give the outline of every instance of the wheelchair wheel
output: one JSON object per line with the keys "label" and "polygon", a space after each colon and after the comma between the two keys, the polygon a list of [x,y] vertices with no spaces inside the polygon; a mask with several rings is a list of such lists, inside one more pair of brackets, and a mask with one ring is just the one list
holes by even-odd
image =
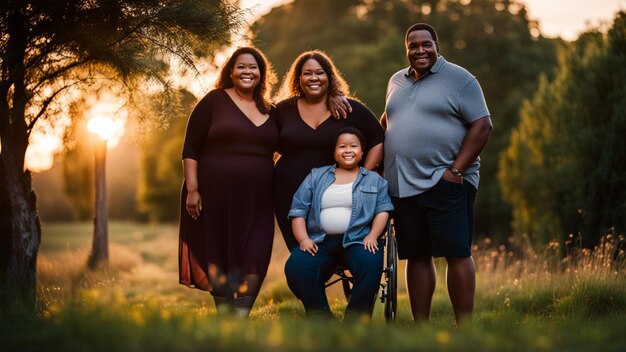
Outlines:
{"label": "wheelchair wheel", "polygon": [[393,230],[393,224],[390,222],[387,229],[386,258],[385,278],[386,278],[384,314],[386,321],[394,321],[396,316],[397,302],[397,245],[394,231]]}
{"label": "wheelchair wheel", "polygon": [[346,300],[347,301],[349,301],[351,296],[352,290],[352,277],[347,276],[344,271],[341,282],[343,290]]}
{"label": "wheelchair wheel", "polygon": [[[349,271],[346,267],[340,266],[336,266],[329,272],[328,277],[326,281],[325,288],[329,287],[340,281],[342,286],[343,292],[347,301],[349,301],[352,292],[353,284],[353,278]],[[337,276],[331,282],[333,275]]]}

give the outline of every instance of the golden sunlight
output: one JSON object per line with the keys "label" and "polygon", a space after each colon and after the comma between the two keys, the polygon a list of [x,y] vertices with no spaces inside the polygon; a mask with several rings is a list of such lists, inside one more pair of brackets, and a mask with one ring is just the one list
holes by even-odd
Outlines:
{"label": "golden sunlight", "polygon": [[[106,116],[95,116],[89,120],[87,128],[92,133],[96,134],[102,139],[109,142],[109,140],[113,144],[119,142],[119,138],[123,134],[125,121],[118,119],[112,119]],[[112,148],[113,146],[109,147]]]}
{"label": "golden sunlight", "polygon": [[53,166],[55,153],[61,149],[62,145],[61,139],[57,135],[46,133],[48,134],[37,133],[32,135],[30,143],[25,156],[25,168],[33,172],[41,172],[49,169]]}
{"label": "golden sunlight", "polygon": [[[125,132],[125,125],[128,114],[124,106],[125,102],[112,92],[102,92],[88,96],[85,101],[87,107],[84,112],[84,116],[90,118],[88,124],[88,130],[107,142],[107,149],[113,149],[118,145]],[[63,149],[63,136],[65,129],[71,123],[67,112],[63,111],[58,119],[53,124],[46,120],[38,121],[31,135],[25,157],[25,163],[24,168],[34,172],[43,172],[53,167],[55,155]]]}
{"label": "golden sunlight", "polygon": [[40,120],[31,133],[28,147],[26,151],[24,168],[34,172],[42,172],[52,168],[54,161],[54,157],[63,147],[62,141],[63,131],[69,123],[69,119],[61,117],[54,124],[47,120]]}
{"label": "golden sunlight", "polygon": [[103,140],[107,141],[107,146],[109,150],[115,148],[118,144],[125,131],[125,125],[128,113],[124,108],[124,101],[109,93],[105,93],[87,100],[87,103],[92,106],[86,110],[85,116],[90,116],[87,127],[90,132],[96,135]]}

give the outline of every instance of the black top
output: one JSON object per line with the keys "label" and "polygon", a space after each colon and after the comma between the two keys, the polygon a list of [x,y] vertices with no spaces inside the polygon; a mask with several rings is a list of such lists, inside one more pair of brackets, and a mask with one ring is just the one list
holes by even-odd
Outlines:
{"label": "black top", "polygon": [[384,131],[375,115],[362,103],[349,99],[353,110],[346,119],[335,119],[330,116],[315,129],[306,124],[300,115],[297,106],[297,99],[293,98],[279,103],[276,108],[276,119],[280,132],[278,151],[281,155],[275,166],[274,181],[274,194],[277,220],[284,238],[289,248],[293,248],[296,244],[287,215],[295,192],[308,173],[314,168],[335,163],[333,153],[335,136],[341,129],[348,126],[357,128],[364,134],[366,141],[362,163],[365,161],[368,151],[374,146],[384,141]]}

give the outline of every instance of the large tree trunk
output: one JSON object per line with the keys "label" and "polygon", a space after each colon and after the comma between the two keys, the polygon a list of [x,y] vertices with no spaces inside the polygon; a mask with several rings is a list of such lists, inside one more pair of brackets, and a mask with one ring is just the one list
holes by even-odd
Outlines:
{"label": "large tree trunk", "polygon": [[29,140],[29,127],[25,120],[26,104],[29,98],[24,80],[25,76],[24,58],[26,51],[26,40],[27,36],[26,21],[22,10],[19,9],[8,11],[8,28],[7,55],[2,58],[1,72],[2,83],[0,87],[0,135],[2,146],[0,154],[0,309],[8,309],[21,307],[34,308],[36,287],[36,264],[41,235],[41,230],[36,208],[36,197],[32,189],[30,172],[24,170],[24,159]]}
{"label": "large tree trunk", "polygon": [[0,309],[18,308],[23,307],[29,309],[34,308],[36,287],[36,265],[41,236],[41,230],[36,208],[36,196],[32,190],[30,172],[23,170],[23,162],[24,154],[18,155],[12,153],[12,151],[20,150],[20,141],[3,134],[2,139],[2,151],[0,155]]}

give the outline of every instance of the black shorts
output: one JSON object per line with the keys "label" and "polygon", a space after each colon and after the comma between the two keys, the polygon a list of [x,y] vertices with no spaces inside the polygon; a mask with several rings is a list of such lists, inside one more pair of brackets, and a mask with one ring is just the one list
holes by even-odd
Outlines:
{"label": "black shorts", "polygon": [[455,183],[441,179],[435,186],[423,193],[414,196],[403,198],[391,197],[394,207],[394,224],[398,245],[398,254],[400,259],[415,259],[426,256],[455,258],[471,256],[471,246],[473,231],[475,200],[477,191],[475,187],[466,181],[462,184]]}

